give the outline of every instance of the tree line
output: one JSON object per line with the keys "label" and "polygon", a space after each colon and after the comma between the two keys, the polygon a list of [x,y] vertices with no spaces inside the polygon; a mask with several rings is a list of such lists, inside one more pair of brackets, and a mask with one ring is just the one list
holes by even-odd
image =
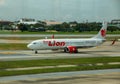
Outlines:
{"label": "tree line", "polygon": [[[50,25],[46,25],[46,23],[41,21],[38,22],[40,23],[34,24],[28,24],[30,25],[26,24],[18,24],[16,25],[19,31],[20,30],[22,32],[26,31],[33,32],[40,32],[38,31],[44,32],[49,30],[50,31],[55,30],[53,31],[62,32],[77,32],[75,31],[79,32],[92,31],[99,31],[102,26],[102,23],[98,22],[93,22],[79,23],[75,21],[73,22],[63,22],[62,24]],[[3,29],[10,30],[14,30],[15,28],[14,27],[16,26],[12,26],[15,24],[3,25],[0,24],[0,28],[1,30],[3,26],[5,28]],[[108,26],[108,31],[114,32],[112,31],[117,31],[120,29],[114,26]]]}

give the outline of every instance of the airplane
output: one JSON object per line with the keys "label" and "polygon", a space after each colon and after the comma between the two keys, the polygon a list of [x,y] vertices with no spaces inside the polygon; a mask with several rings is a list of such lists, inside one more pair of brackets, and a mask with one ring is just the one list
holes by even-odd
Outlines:
{"label": "airplane", "polygon": [[107,28],[107,23],[105,22],[103,22],[102,27],[98,33],[98,34],[91,38],[87,38],[86,40],[86,38],[74,39],[55,39],[53,38],[49,39],[45,39],[37,40],[33,41],[27,45],[28,48],[34,50],[35,52],[36,55],[38,52],[38,50],[57,50],[62,49],[65,51],[63,52],[70,53],[78,53],[78,48],[86,48],[95,47],[100,45],[105,42],[106,38],[105,40]]}

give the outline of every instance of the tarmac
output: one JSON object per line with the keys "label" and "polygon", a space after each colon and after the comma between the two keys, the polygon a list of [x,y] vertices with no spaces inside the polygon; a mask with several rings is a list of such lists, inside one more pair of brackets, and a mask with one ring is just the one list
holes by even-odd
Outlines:
{"label": "tarmac", "polygon": [[118,41],[114,44],[116,45],[111,45],[112,41],[108,41],[106,42],[100,46],[95,47],[91,48],[83,49],[79,49],[79,52],[77,53],[64,53],[63,50],[54,51],[50,50],[39,50],[37,55],[36,53],[35,55],[34,51],[30,50],[13,50],[15,51],[11,50],[0,50],[0,61],[7,61],[22,60],[31,60],[46,59],[60,59],[69,58],[73,58],[88,57],[114,57],[118,56],[119,58],[120,54],[120,42]]}
{"label": "tarmac", "polygon": [[[111,70],[99,70],[87,71],[69,72],[57,73],[39,74],[28,75],[16,76],[4,77],[0,77],[0,84],[120,84],[120,69],[113,69]],[[84,49],[79,49],[79,52],[77,53],[64,53],[63,50],[56,51],[46,50],[39,50],[37,55],[36,53],[35,55],[34,51],[30,50],[0,50],[0,61],[7,61],[24,60],[30,60],[47,59],[58,59],[73,58],[90,57],[120,57],[120,41],[118,41],[114,44],[116,45],[111,45],[112,43],[112,41],[107,41],[101,45],[96,47]],[[11,43],[14,42],[18,42],[22,43],[27,42],[31,42],[29,41],[23,40],[25,41],[11,41]],[[4,42],[8,42],[3,40],[2,40]]]}
{"label": "tarmac", "polygon": [[[50,37],[54,34],[0,34],[0,37]],[[91,37],[95,35],[96,34],[85,34],[87,35],[83,34],[79,34],[77,35],[71,34],[72,35],[63,34],[59,35],[61,34],[55,34],[55,37],[67,37],[65,38],[70,37]],[[107,37],[120,37],[120,34],[110,35],[112,34],[107,34]]]}
{"label": "tarmac", "polygon": [[68,72],[53,73],[39,74],[28,75],[14,76],[4,77],[0,77],[0,84],[120,84],[120,69],[108,69],[106,70],[96,70],[84,71]]}

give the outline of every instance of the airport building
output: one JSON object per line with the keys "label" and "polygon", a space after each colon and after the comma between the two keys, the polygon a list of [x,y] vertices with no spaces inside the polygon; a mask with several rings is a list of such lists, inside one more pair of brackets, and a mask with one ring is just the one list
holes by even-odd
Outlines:
{"label": "airport building", "polygon": [[10,21],[0,20],[0,28],[1,30],[8,29],[9,29],[11,24],[12,24],[14,23]]}
{"label": "airport building", "polygon": [[23,18],[19,20],[18,23],[19,24],[29,24],[27,25],[33,24],[37,24],[38,23],[35,19]]}
{"label": "airport building", "polygon": [[0,20],[0,24],[3,25],[8,25],[14,22],[8,21]]}
{"label": "airport building", "polygon": [[[19,20],[18,23],[19,24],[29,24],[27,25],[34,24],[41,23],[41,22],[34,20],[36,19],[23,18]],[[47,21],[49,20],[41,21],[43,22],[42,25],[43,23],[47,26],[54,25],[56,25],[62,24],[62,22],[58,22],[53,20]]]}
{"label": "airport building", "polygon": [[115,19],[111,21],[111,24],[120,24],[120,19]]}
{"label": "airport building", "polygon": [[58,25],[62,24],[62,22],[58,22],[53,20],[47,21],[49,20],[44,20],[46,21],[42,21],[46,23],[46,26],[54,25]]}

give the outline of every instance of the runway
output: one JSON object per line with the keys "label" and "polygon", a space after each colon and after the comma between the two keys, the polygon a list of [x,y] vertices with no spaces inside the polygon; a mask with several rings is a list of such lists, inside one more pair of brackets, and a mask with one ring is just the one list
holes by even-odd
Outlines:
{"label": "runway", "polygon": [[69,58],[73,58],[88,57],[111,57],[120,56],[120,42],[116,42],[116,44],[112,46],[110,44],[112,43],[109,41],[107,42],[106,42],[100,46],[92,48],[83,49],[79,49],[79,52],[77,53],[64,53],[63,50],[56,51],[46,50],[39,50],[38,54],[34,54],[34,51],[30,50],[14,50],[16,51],[8,50],[0,50],[0,61],[7,61],[22,60],[31,60],[46,59],[60,59]]}
{"label": "runway", "polygon": [[[0,34],[0,37],[46,37],[47,36],[47,37],[51,37],[52,36],[52,34]],[[72,35],[62,34],[61,35],[60,34],[55,34],[55,37],[91,37],[94,36],[95,34],[88,34],[86,35],[86,34],[78,34],[78,35],[74,35],[73,33]],[[120,37],[120,34],[115,34],[115,35],[107,34],[107,37]],[[96,33],[97,34],[97,33]]]}
{"label": "runway", "polygon": [[[56,73],[40,74],[28,75],[16,76],[4,77],[0,77],[0,84],[14,84],[12,83],[19,84],[30,84],[28,83],[35,84],[97,84],[119,84],[120,76],[120,69],[111,69],[109,70],[103,70],[85,71],[70,72]],[[56,51],[46,50],[40,50],[39,49],[38,54],[34,54],[34,51],[30,50],[0,50],[0,61],[9,61],[26,60],[33,60],[50,59],[57,59],[74,58],[91,57],[120,57],[120,41],[118,41],[114,44],[116,45],[111,46],[112,41],[108,41],[99,46],[93,48],[81,49],[80,48],[78,53],[64,53],[63,50]],[[15,42],[26,43],[30,42],[31,41],[22,40],[20,41],[9,41],[9,43]],[[1,43],[8,42],[5,40],[1,40]]]}
{"label": "runway", "polygon": [[17,84],[30,84],[28,83],[33,84],[97,84],[95,83],[100,84],[119,84],[120,82],[120,69],[108,69],[106,70],[97,70],[83,71],[67,72],[51,73],[42,74],[26,75],[16,76],[4,77],[0,77],[0,84],[14,84],[12,83]]}

